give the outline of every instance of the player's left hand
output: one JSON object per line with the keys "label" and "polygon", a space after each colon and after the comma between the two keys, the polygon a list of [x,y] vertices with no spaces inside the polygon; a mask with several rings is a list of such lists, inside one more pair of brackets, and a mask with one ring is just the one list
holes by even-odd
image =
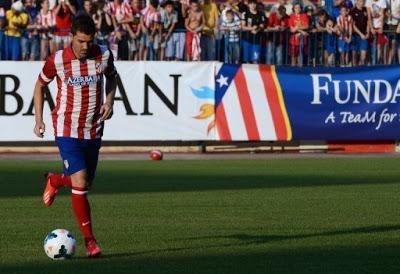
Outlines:
{"label": "player's left hand", "polygon": [[113,109],[111,104],[106,102],[101,106],[100,113],[102,115],[101,120],[102,121],[106,120],[111,118],[113,114]]}

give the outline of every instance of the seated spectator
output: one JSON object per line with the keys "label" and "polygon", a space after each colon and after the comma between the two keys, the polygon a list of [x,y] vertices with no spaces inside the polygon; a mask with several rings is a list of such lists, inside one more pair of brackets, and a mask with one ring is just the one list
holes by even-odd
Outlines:
{"label": "seated spectator", "polygon": [[21,38],[22,60],[31,60],[29,61],[39,60],[40,56],[40,40],[38,28],[38,23],[37,19],[39,12],[37,8],[32,4],[32,0],[24,0],[24,7],[25,11],[28,15],[28,24],[26,29],[23,33]]}
{"label": "seated spectator", "polygon": [[239,64],[240,54],[240,39],[239,34],[240,36],[241,23],[239,18],[235,17],[235,13],[231,10],[227,10],[225,16],[226,14],[226,21],[222,22],[221,26],[221,30],[224,31],[227,38],[227,52],[224,52],[227,56],[228,63],[235,64]]}
{"label": "seated spectator", "polygon": [[40,60],[46,60],[50,53],[55,52],[54,43],[52,43],[53,34],[52,33],[54,29],[55,23],[55,19],[54,15],[49,8],[49,0],[43,0],[41,3],[41,8],[37,20],[38,20],[40,39]]}
{"label": "seated spectator", "polygon": [[69,46],[71,42],[71,31],[72,19],[76,12],[75,7],[71,4],[70,0],[59,0],[57,4],[54,9],[55,19],[55,29],[53,39],[54,44],[55,42],[55,49],[58,50],[65,48]]}
{"label": "seated spectator", "polygon": [[357,0],[355,7],[350,11],[350,15],[352,16],[354,24],[353,25],[353,38],[352,42],[353,58],[353,65],[366,65],[366,59],[368,47],[368,42],[370,30],[369,31],[368,15],[366,7],[364,5],[364,0]]}
{"label": "seated spectator", "polygon": [[257,4],[256,0],[249,0],[249,10],[244,13],[242,17],[242,28],[244,32],[242,37],[243,57],[243,61],[246,63],[259,63],[260,59],[261,44],[262,32],[264,30],[264,26],[267,22],[264,13],[258,12],[256,8]]}
{"label": "seated spectator", "polygon": [[190,7],[185,23],[186,28],[187,32],[186,37],[186,57],[187,61],[201,61],[201,50],[200,41],[201,33],[204,27],[205,23],[204,13],[200,8],[200,6],[197,0],[191,0]]}
{"label": "seated spectator", "polygon": [[178,17],[173,5],[172,1],[168,0],[164,2],[164,8],[161,12],[161,24],[162,28],[161,47],[161,60],[167,59],[168,60],[172,60],[174,56],[174,51],[173,53],[174,45],[172,35],[175,26],[178,21]]}
{"label": "seated spectator", "polygon": [[4,47],[2,55],[4,60],[21,60],[21,41],[22,31],[26,29],[29,19],[27,14],[23,10],[23,5],[21,1],[17,1],[12,4],[11,9],[6,12],[6,19],[7,21],[5,35],[4,39],[5,39]]}
{"label": "seated spectator", "polygon": [[340,65],[343,66],[348,66],[349,64],[349,59],[350,45],[352,40],[353,26],[353,22],[352,17],[348,14],[348,10],[346,6],[342,6],[340,10],[340,14],[337,18],[338,40],[338,48],[340,55]]}
{"label": "seated spectator", "polygon": [[308,35],[307,30],[309,27],[309,19],[306,14],[302,13],[300,4],[295,4],[293,10],[294,8],[294,13],[290,17],[288,23],[289,28],[291,33],[289,41],[289,54],[291,58],[291,62],[292,66],[299,65],[301,66],[303,62],[303,57],[307,52],[307,37]]}
{"label": "seated spectator", "polygon": [[159,45],[160,47],[160,24],[161,16],[158,10],[159,3],[158,0],[150,0],[150,4],[146,8],[141,11],[141,20],[140,24],[141,24],[142,33],[140,43],[140,47],[139,52],[140,60],[148,60],[150,52],[154,58],[149,59],[157,60]]}

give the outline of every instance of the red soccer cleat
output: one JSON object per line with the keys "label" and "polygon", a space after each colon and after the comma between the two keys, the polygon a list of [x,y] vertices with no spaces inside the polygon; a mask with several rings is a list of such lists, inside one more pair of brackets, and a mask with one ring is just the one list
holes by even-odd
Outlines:
{"label": "red soccer cleat", "polygon": [[54,201],[56,195],[58,191],[58,189],[52,186],[51,183],[51,176],[54,174],[52,173],[46,173],[45,175],[46,183],[44,191],[42,197],[42,199],[46,207],[50,207]]}
{"label": "red soccer cleat", "polygon": [[99,246],[97,244],[96,240],[92,239],[94,240],[90,240],[87,242],[85,244],[87,251],[86,253],[89,258],[96,258],[100,256],[101,254],[101,250]]}

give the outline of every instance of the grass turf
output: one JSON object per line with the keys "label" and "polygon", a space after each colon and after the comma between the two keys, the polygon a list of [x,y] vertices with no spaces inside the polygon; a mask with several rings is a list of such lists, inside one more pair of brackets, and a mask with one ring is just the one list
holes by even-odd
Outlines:
{"label": "grass turf", "polygon": [[[85,259],[82,240],[70,207],[69,191],[61,190],[52,208],[46,209],[41,203],[42,171],[60,169],[60,162],[0,161],[0,273],[229,273],[400,273],[400,267],[400,194],[400,158],[331,159],[297,159],[225,161],[102,161],[99,165],[97,179],[90,195],[95,232],[104,252],[102,259],[91,260]],[[46,234],[54,228],[67,228],[78,237],[78,252],[72,260],[52,261],[44,254],[42,243]]]}

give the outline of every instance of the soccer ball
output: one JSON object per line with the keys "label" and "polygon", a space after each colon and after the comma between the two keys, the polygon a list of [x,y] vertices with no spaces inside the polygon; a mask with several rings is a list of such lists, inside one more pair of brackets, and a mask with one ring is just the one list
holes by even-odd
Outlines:
{"label": "soccer ball", "polygon": [[54,260],[61,260],[65,259],[70,258],[74,255],[76,247],[76,241],[72,233],[65,229],[56,229],[49,233],[46,237],[44,241],[44,248],[46,255],[50,258]]}
{"label": "soccer ball", "polygon": [[161,151],[157,150],[153,150],[152,152],[151,150],[150,156],[152,160],[162,160],[163,156],[163,153]]}

